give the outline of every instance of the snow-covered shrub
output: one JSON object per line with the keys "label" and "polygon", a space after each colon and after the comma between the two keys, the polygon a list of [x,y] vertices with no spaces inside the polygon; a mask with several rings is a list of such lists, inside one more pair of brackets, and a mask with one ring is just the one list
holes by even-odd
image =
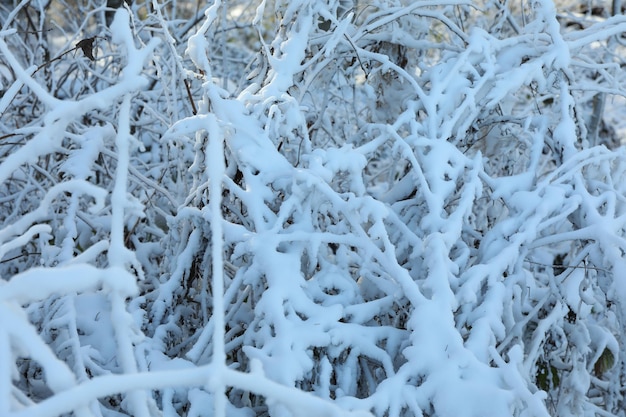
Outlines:
{"label": "snow-covered shrub", "polygon": [[158,2],[124,5],[114,16],[104,5],[71,2],[86,13],[48,33],[60,14],[58,5],[24,3],[6,16],[1,36],[0,205],[0,416],[296,416],[349,415],[470,417],[475,416],[623,416],[624,353],[626,242],[624,238],[626,161],[623,150],[598,146],[598,95],[623,96],[619,35],[626,29],[625,17],[595,19],[558,15],[553,3],[543,0],[521,6],[498,2],[377,2],[279,0],[256,3],[215,2],[202,7]]}

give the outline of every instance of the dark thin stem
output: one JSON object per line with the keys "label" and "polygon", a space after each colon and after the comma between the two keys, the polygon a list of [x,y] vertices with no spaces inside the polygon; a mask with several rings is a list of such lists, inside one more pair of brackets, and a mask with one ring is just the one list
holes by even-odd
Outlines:
{"label": "dark thin stem", "polygon": [[17,255],[11,258],[0,261],[0,264],[9,262],[20,258],[32,255],[41,255],[41,253],[38,253],[34,252],[32,253],[23,253],[19,255]]}
{"label": "dark thin stem", "polygon": [[193,115],[196,115],[197,113],[197,109],[194,102],[191,91],[189,83],[187,79],[185,79],[184,82],[186,89],[188,97],[192,107],[192,111]]}
{"label": "dark thin stem", "polygon": [[363,72],[364,72],[364,76],[367,81],[368,76],[368,73],[363,63],[356,47],[353,42],[348,35],[344,34],[344,36],[354,50],[356,57]]}
{"label": "dark thin stem", "polygon": [[48,61],[40,65],[33,73],[33,75],[41,69],[50,64],[53,62],[60,60],[62,57],[70,53],[71,52],[75,51],[80,48],[77,46]]}
{"label": "dark thin stem", "polygon": [[0,140],[3,140],[10,137],[16,136],[19,135],[15,133],[11,133],[9,134],[5,134],[7,135],[0,136]]}
{"label": "dark thin stem", "polygon": [[610,271],[606,269],[595,267],[584,265],[583,266],[577,265],[562,265],[548,264],[536,262],[528,260],[525,260],[525,262],[536,265],[555,268],[568,269],[580,269],[600,271],[603,272],[610,273]]}

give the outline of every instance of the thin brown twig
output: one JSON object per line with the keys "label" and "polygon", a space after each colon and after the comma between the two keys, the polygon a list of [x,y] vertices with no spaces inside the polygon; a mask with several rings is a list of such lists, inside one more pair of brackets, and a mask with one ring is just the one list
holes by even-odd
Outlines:
{"label": "thin brown twig", "polygon": [[0,264],[6,263],[20,258],[25,257],[32,255],[41,255],[41,253],[35,252],[31,253],[23,253],[19,255],[17,255],[11,258],[3,260],[0,261]]}
{"label": "thin brown twig", "polygon": [[610,271],[606,269],[584,265],[583,266],[577,265],[570,265],[562,264],[564,265],[548,264],[527,260],[523,260],[526,262],[536,265],[556,268],[569,269],[586,269],[610,273]]}
{"label": "thin brown twig", "polygon": [[187,79],[185,79],[184,82],[186,89],[188,97],[192,107],[192,111],[193,115],[196,115],[197,113],[197,109],[194,102],[191,91],[189,83]]}
{"label": "thin brown twig", "polygon": [[93,61],[95,59],[93,55],[93,45],[94,41],[98,38],[105,39],[97,36],[92,36],[94,37],[85,38],[78,42],[75,47],[64,52],[58,56],[40,65],[33,73],[34,74],[41,69],[46,66],[54,62],[59,60],[66,55],[79,49],[82,50],[83,54],[89,59]]}
{"label": "thin brown twig", "polygon": [[367,70],[363,62],[362,61],[357,49],[355,45],[351,39],[347,34],[344,34],[344,36],[353,49],[360,66],[364,74],[365,79],[367,80],[369,75]]}
{"label": "thin brown twig", "polygon": [[15,133],[10,133],[2,136],[0,136],[0,140],[3,140],[10,137],[17,136],[19,135]]}
{"label": "thin brown twig", "polygon": [[25,31],[16,31],[13,33],[18,34],[32,34],[48,32],[53,30],[55,29],[52,28],[43,30]]}
{"label": "thin brown twig", "polygon": [[37,67],[35,71],[34,70],[33,75],[36,73],[41,69],[55,61],[59,60],[64,56],[78,49],[78,46],[77,46],[48,61],[44,63]]}

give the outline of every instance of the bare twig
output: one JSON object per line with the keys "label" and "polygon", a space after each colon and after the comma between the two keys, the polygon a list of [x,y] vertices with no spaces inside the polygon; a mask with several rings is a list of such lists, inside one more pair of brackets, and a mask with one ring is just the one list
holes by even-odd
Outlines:
{"label": "bare twig", "polygon": [[197,109],[195,105],[195,103],[193,99],[189,83],[187,79],[185,79],[184,82],[186,89],[188,97],[192,107],[192,111],[193,115],[196,115],[197,113]]}
{"label": "bare twig", "polygon": [[89,38],[85,38],[78,42],[75,47],[69,50],[64,52],[58,56],[40,65],[33,73],[33,74],[51,63],[59,60],[66,55],[79,49],[81,50],[86,57],[92,61],[95,61],[95,58],[93,54],[94,43],[97,38],[105,39],[97,36],[94,36]]}
{"label": "bare twig", "polygon": [[7,263],[23,257],[26,257],[32,255],[41,255],[41,253],[35,252],[29,253],[25,252],[10,258],[3,260],[0,261],[0,264]]}
{"label": "bare twig", "polygon": [[15,133],[11,133],[9,134],[5,134],[7,135],[0,136],[0,140],[3,140],[10,137],[16,136],[19,135]]}

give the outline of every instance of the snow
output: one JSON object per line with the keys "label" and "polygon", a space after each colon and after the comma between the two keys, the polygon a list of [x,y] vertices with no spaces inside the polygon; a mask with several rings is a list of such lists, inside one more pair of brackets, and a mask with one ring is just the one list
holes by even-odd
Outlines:
{"label": "snow", "polygon": [[[0,138],[0,416],[152,417],[197,416],[414,416],[469,417],[623,416],[626,286],[620,276],[626,268],[626,151],[588,144],[586,134],[596,93],[625,95],[618,36],[626,26],[623,15],[566,25],[568,18],[551,0],[539,0],[521,10],[487,1],[477,9],[464,2],[385,2],[355,10],[347,3],[296,2],[214,2],[199,10],[200,22],[187,26],[172,17],[176,5],[156,8],[156,16],[135,4],[118,9],[108,31],[86,19],[76,39],[99,35],[98,59],[93,63],[77,52],[42,64],[38,51],[51,47],[43,33],[30,37],[8,27],[18,23],[16,11],[8,14],[0,38],[1,67]],[[619,126],[621,98],[608,101],[604,123]],[[42,21],[57,18],[42,8]],[[90,15],[97,22],[103,12],[99,9]]]}
{"label": "snow", "polygon": [[137,289],[134,277],[122,268],[99,269],[87,264],[79,264],[55,268],[33,268],[15,276],[9,281],[2,284],[3,291],[0,295],[0,301],[20,304],[25,304],[45,299],[55,294],[61,294],[65,292],[81,292],[94,291],[103,287],[120,293],[126,296],[136,295]]}

